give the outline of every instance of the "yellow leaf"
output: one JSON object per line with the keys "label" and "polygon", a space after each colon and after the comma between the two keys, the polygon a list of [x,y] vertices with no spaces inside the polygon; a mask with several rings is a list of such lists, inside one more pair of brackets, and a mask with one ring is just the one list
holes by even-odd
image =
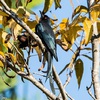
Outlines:
{"label": "yellow leaf", "polygon": [[55,4],[55,9],[60,8],[61,8],[60,2],[62,1],[60,0],[54,0]]}
{"label": "yellow leaf", "polygon": [[8,15],[4,12],[0,10],[0,15],[3,16],[10,16]]}
{"label": "yellow leaf", "polygon": [[66,30],[67,27],[69,23],[69,20],[65,18],[64,18],[60,24],[59,23],[60,30]]}
{"label": "yellow leaf", "polygon": [[27,24],[31,29],[35,28],[36,24],[37,26],[37,21],[35,20],[31,21],[28,21],[26,22]]}
{"label": "yellow leaf", "polygon": [[1,33],[0,38],[0,51],[4,52],[5,53],[9,52],[8,51],[8,49],[5,43],[4,42],[4,38],[2,37],[3,33],[3,31],[4,30],[0,29],[0,35]]}
{"label": "yellow leaf", "polygon": [[100,4],[95,4],[97,5],[92,6],[90,10],[91,12],[90,11],[91,17],[91,18],[93,21],[93,22],[97,21],[97,20],[100,16]]}
{"label": "yellow leaf", "polygon": [[[19,52],[19,53],[18,52],[16,52],[16,59],[17,59],[17,61],[20,66],[19,65],[20,69],[23,69],[25,64],[25,61],[24,61],[24,55],[22,50],[18,48],[17,48]],[[20,53],[20,54],[19,53]]]}
{"label": "yellow leaf", "polygon": [[5,57],[5,52],[4,54],[1,50],[0,53],[0,54],[4,59]]}
{"label": "yellow leaf", "polygon": [[81,81],[84,69],[83,66],[84,68],[83,61],[80,59],[79,58],[76,62],[75,67],[75,71],[78,84],[78,88],[80,88]]}
{"label": "yellow leaf", "polygon": [[12,59],[10,60],[14,62],[12,63],[16,63],[17,61],[15,56],[13,55],[15,54],[9,53],[8,52],[8,56]]}
{"label": "yellow leaf", "polygon": [[9,24],[8,21],[8,19],[9,21],[8,16],[3,16],[2,20],[2,24],[4,27],[8,25]]}
{"label": "yellow leaf", "polygon": [[4,63],[3,65],[2,61],[0,61],[0,67],[4,67]]}
{"label": "yellow leaf", "polygon": [[62,43],[63,41],[66,45],[67,47],[68,45],[69,50],[74,43],[78,35],[78,32],[82,30],[83,29],[79,26],[69,26],[67,30],[65,32],[64,30],[59,32],[61,32],[61,37]]}
{"label": "yellow leaf", "polygon": [[2,24],[2,20],[3,16],[0,16],[0,24]]}
{"label": "yellow leaf", "polygon": [[44,8],[42,12],[45,14],[50,8],[52,5],[54,0],[45,0]]}
{"label": "yellow leaf", "polygon": [[100,22],[97,22],[97,25],[98,33],[100,33]]}
{"label": "yellow leaf", "polygon": [[9,34],[7,32],[3,31],[2,33],[3,43],[4,45],[10,49],[11,49],[12,45],[8,42],[6,43],[4,42],[6,38],[6,36]]}
{"label": "yellow leaf", "polygon": [[92,36],[93,28],[91,20],[87,18],[85,18],[85,20],[83,22],[83,26],[85,34],[85,44],[86,46],[89,42]]}
{"label": "yellow leaf", "polygon": [[82,6],[78,6],[74,11],[72,15],[72,19],[76,14],[79,14],[83,12],[87,13],[88,12],[88,8],[84,6],[80,5]]}
{"label": "yellow leaf", "polygon": [[17,13],[19,17],[23,17],[23,14],[24,16],[26,12],[24,8],[25,7],[19,6],[17,10]]}
{"label": "yellow leaf", "polygon": [[17,35],[21,33],[23,29],[20,25],[18,25],[14,20],[10,20],[12,21],[9,21],[9,28],[11,29],[11,33],[13,33],[14,37],[13,35],[15,41],[17,39]]}
{"label": "yellow leaf", "polygon": [[37,46],[33,48],[36,50],[36,51],[38,55],[39,61],[41,61],[42,57],[42,52],[39,46]]}
{"label": "yellow leaf", "polygon": [[[0,54],[4,59],[5,57],[5,52],[4,54],[1,50],[0,53]],[[4,63],[3,65],[2,61],[0,61],[0,67],[4,67]]]}

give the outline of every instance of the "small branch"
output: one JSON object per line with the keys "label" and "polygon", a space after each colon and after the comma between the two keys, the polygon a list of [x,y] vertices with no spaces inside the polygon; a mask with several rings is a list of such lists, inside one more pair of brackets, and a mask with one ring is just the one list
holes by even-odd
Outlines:
{"label": "small branch", "polygon": [[69,96],[67,97],[71,99],[69,100],[75,100],[69,95],[66,91],[66,95]]}
{"label": "small branch", "polygon": [[79,55],[80,51],[80,47],[79,46],[73,55],[69,64],[68,64],[60,71],[59,76],[61,74],[68,68],[72,69],[76,60]]}
{"label": "small branch", "polygon": [[54,79],[56,82],[56,83],[58,86],[60,90],[63,100],[67,100],[66,92],[65,91],[61,81],[58,75],[54,66],[53,67],[53,71]]}
{"label": "small branch", "polygon": [[87,90],[90,96],[95,100],[97,99],[92,95],[92,94],[90,90],[91,86],[92,88],[93,83],[91,81],[91,85],[88,87],[86,87]]}
{"label": "small branch", "polygon": [[[73,71],[70,71],[70,72],[66,81],[64,85],[63,86],[64,88],[69,84]],[[69,96],[67,97],[71,99],[69,100],[75,100],[69,95],[66,91],[66,95]],[[61,97],[61,93],[59,93],[58,97],[60,98]]]}
{"label": "small branch", "polygon": [[33,72],[33,74],[41,76],[46,77],[44,74]]}
{"label": "small branch", "polygon": [[[24,62],[23,56],[16,47],[15,45],[10,42],[9,42],[15,49],[18,54],[19,54],[22,58]],[[29,75],[30,73],[27,63],[25,61],[25,67],[28,73]]]}
{"label": "small branch", "polygon": [[64,85],[64,88],[68,85],[72,76],[73,71],[70,71],[70,72],[66,81]]}

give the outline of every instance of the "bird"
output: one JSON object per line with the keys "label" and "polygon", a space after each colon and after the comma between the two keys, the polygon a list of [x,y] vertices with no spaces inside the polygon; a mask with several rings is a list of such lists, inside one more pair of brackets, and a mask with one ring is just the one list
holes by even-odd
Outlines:
{"label": "bird", "polygon": [[56,60],[57,61],[58,61],[57,52],[56,41],[54,33],[52,28],[51,25],[50,17],[46,16],[48,15],[42,14],[41,15],[39,22],[36,26],[35,28],[35,32],[39,37],[44,45],[46,49],[47,56],[47,60],[48,64],[47,69],[46,82],[48,78],[52,77],[53,73],[52,75],[53,60],[53,56]]}

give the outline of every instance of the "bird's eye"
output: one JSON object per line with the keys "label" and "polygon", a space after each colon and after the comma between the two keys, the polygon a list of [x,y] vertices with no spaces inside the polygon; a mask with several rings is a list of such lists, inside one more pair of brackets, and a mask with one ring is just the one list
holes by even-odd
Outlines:
{"label": "bird's eye", "polygon": [[47,19],[46,15],[44,18],[45,19]]}

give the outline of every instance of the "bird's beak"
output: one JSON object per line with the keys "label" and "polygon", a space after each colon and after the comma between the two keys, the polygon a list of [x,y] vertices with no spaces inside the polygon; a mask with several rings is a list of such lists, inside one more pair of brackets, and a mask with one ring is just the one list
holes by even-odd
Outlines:
{"label": "bird's beak", "polygon": [[44,16],[44,14],[40,11],[41,18],[45,17]]}

